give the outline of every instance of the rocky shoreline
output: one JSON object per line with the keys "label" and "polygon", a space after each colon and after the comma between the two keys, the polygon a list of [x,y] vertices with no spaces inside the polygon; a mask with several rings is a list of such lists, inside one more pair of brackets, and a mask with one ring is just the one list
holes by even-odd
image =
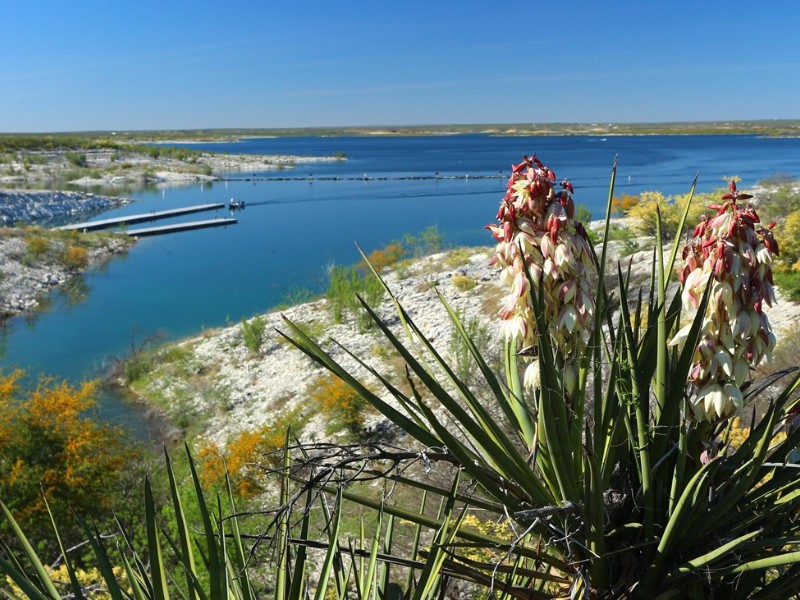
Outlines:
{"label": "rocky shoreline", "polygon": [[0,190],[0,226],[12,226],[20,224],[42,223],[86,213],[104,211],[128,203],[130,199],[98,195],[93,193],[50,190]]}
{"label": "rocky shoreline", "polygon": [[54,233],[43,230],[29,230],[18,228],[0,228],[0,320],[36,309],[44,295],[52,289],[65,283],[85,270],[103,263],[116,255],[125,253],[135,242],[126,236],[105,233],[81,234]]}

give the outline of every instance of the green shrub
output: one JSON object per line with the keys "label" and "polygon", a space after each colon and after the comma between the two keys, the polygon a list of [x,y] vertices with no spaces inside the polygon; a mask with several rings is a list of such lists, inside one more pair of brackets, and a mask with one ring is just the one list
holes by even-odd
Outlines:
{"label": "green shrub", "polygon": [[84,168],[88,166],[88,163],[85,154],[72,152],[64,154],[69,164],[75,167],[80,168]]}
{"label": "green shrub", "polygon": [[416,235],[408,234],[404,236],[403,243],[409,250],[409,254],[413,257],[417,258],[438,252],[443,248],[445,238],[437,226],[433,225],[426,228]]}
{"label": "green shrub", "polygon": [[783,269],[774,271],[774,279],[775,283],[783,297],[793,302],[800,302],[800,270],[786,269]]}
{"label": "green shrub", "polygon": [[31,235],[26,238],[26,249],[29,256],[35,259],[40,258],[48,253],[50,249],[50,240],[44,237],[36,235]]}
{"label": "green shrub", "polygon": [[265,340],[265,335],[267,324],[267,319],[263,316],[258,316],[248,321],[242,318],[241,325],[241,332],[244,343],[248,350],[254,355],[259,354]]}
{"label": "green shrub", "polygon": [[124,363],[124,378],[127,384],[132,384],[143,379],[152,372],[155,366],[154,358],[150,353],[140,352],[128,358]]}

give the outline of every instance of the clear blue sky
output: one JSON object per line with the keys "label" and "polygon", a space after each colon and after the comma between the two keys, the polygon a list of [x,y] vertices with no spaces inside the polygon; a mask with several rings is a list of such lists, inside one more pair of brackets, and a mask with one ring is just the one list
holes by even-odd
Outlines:
{"label": "clear blue sky", "polygon": [[674,1],[636,0],[520,2],[409,0],[400,1],[234,0],[223,2],[170,0],[108,1],[6,1],[3,7],[3,31],[0,40],[0,131],[55,131],[235,127],[281,127],[463,123],[660,121],[800,118],[800,2],[794,0],[764,1]]}

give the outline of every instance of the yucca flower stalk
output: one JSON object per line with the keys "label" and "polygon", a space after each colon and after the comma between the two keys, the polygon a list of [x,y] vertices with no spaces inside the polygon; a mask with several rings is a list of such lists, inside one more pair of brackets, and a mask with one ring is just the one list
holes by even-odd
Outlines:
{"label": "yucca flower stalk", "polygon": [[[557,190],[555,173],[534,155],[513,166],[506,193],[501,203],[497,216],[499,223],[487,226],[498,243],[491,263],[501,268],[501,281],[511,288],[499,312],[504,337],[512,352],[534,347],[538,336],[543,333],[551,337],[556,363],[562,373],[566,394],[570,396],[575,392],[578,380],[578,361],[584,352],[592,325],[594,302],[587,271],[592,265],[591,249],[582,225],[574,222],[573,185],[567,180],[561,180]],[[546,332],[538,331],[531,297],[541,285],[544,314],[548,327]],[[525,388],[533,389],[539,386],[540,372],[538,360],[526,357],[527,366],[524,377]],[[512,386],[519,394],[519,384]]]}
{"label": "yucca flower stalk", "polygon": [[[771,231],[775,223],[762,227],[755,209],[744,202],[753,196],[739,192],[733,179],[729,186],[729,192],[722,196],[723,203],[709,206],[717,212],[712,218],[704,217],[694,230],[691,241],[683,248],[683,266],[680,272],[680,280],[684,285],[682,296],[684,309],[689,313],[695,311],[706,288],[710,286],[711,296],[705,311],[701,337],[693,357],[690,379],[697,391],[691,403],[691,416],[697,420],[714,421],[731,416],[743,409],[743,387],[750,382],[750,371],[765,359],[769,359],[777,341],[764,308],[775,303],[771,265],[778,248]],[[671,343],[680,344],[690,330],[688,325],[676,334]]]}

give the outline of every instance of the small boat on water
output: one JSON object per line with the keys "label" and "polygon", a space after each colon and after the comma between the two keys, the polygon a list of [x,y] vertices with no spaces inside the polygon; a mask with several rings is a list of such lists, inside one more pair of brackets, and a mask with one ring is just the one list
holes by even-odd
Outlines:
{"label": "small boat on water", "polygon": [[231,210],[245,209],[245,203],[244,201],[236,200],[232,197],[227,207]]}

